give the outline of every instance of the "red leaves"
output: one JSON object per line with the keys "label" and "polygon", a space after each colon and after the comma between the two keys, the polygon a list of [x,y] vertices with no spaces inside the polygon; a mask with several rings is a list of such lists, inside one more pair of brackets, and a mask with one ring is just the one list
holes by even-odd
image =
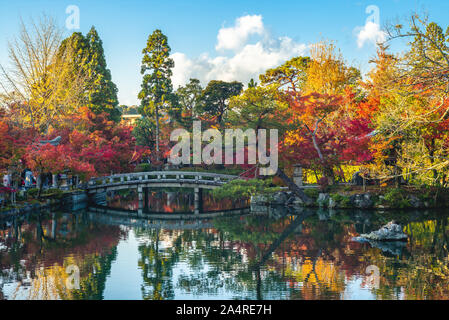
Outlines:
{"label": "red leaves", "polygon": [[0,186],[0,194],[16,193],[17,191],[18,190],[8,187]]}
{"label": "red leaves", "polygon": [[9,163],[12,151],[13,144],[13,140],[14,140],[9,133],[9,127],[7,123],[0,120],[0,169],[2,169],[6,168]]}
{"label": "red leaves", "polygon": [[28,143],[33,140],[36,135],[35,130],[29,128],[25,128],[18,127],[9,122],[7,118],[0,116],[0,172],[5,171],[9,166],[19,162],[25,152],[25,149]]}
{"label": "red leaves", "polygon": [[45,139],[51,139],[61,135],[60,145],[54,146],[48,144],[41,146],[37,143],[28,142],[25,159],[28,166],[38,174],[47,172],[58,173],[68,170],[73,174],[80,175],[82,179],[89,179],[93,176],[121,172],[128,172],[132,170],[135,163],[139,161],[141,157],[149,153],[146,147],[137,147],[130,127],[117,125],[107,119],[107,115],[96,115],[84,108],[78,113],[64,120],[62,127],[53,130]]}
{"label": "red leaves", "polygon": [[312,129],[316,125],[317,121],[320,121],[326,117],[331,113],[339,109],[342,104],[343,100],[341,97],[333,95],[314,93],[302,96],[298,93],[294,92],[290,92],[288,101],[290,106],[294,113],[292,118],[290,120],[291,123],[298,121]]}
{"label": "red leaves", "polygon": [[138,151],[135,145],[135,141],[132,136],[130,127],[123,127],[119,126],[113,127],[98,125],[96,128],[102,127],[105,131],[95,130],[92,132],[81,132],[75,129],[70,134],[68,139],[70,143],[68,145],[72,156],[76,156],[80,161],[89,163],[94,169],[97,174],[110,174],[111,171],[116,172],[122,172],[131,170],[132,163],[138,161],[144,152],[141,147]]}
{"label": "red leaves", "polygon": [[340,123],[342,131],[341,144],[341,160],[353,164],[360,164],[368,162],[373,159],[373,155],[369,147],[372,138],[368,135],[374,130],[370,127],[372,122],[366,118],[357,118],[355,119],[346,119]]}
{"label": "red leaves", "polygon": [[46,144],[40,147],[38,144],[32,144],[27,147],[25,157],[26,162],[30,169],[35,172],[36,175],[49,172],[60,173],[66,168],[66,158],[65,149],[64,145],[54,146],[50,144]]}
{"label": "red leaves", "polygon": [[[371,123],[367,115],[375,108],[372,101],[356,101],[356,95],[351,91],[347,91],[344,96],[339,96],[315,93],[303,96],[296,93],[290,93],[289,103],[293,114],[289,122],[297,125],[297,129],[288,132],[283,142],[280,146],[280,153],[285,159],[295,163],[301,163],[304,167],[319,169],[338,167],[344,163],[352,165],[360,164],[372,160],[372,155],[369,149],[370,138],[368,134],[372,132]],[[323,158],[319,158],[318,148]]]}
{"label": "red leaves", "polygon": [[[289,103],[292,110],[293,114],[289,122],[297,125],[298,129],[288,132],[285,141],[282,152],[285,152],[285,156],[308,167],[327,166],[331,165],[337,157],[336,138],[336,131],[328,119],[336,116],[335,111],[339,110],[343,101],[342,97],[326,94],[312,93],[301,97],[297,92],[290,93]],[[320,159],[320,152],[321,154],[324,159]]]}

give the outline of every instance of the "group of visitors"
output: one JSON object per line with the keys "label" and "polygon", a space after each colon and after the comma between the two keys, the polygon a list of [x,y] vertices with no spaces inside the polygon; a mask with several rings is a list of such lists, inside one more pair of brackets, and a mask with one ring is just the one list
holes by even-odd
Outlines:
{"label": "group of visitors", "polygon": [[[36,186],[37,180],[34,176],[31,170],[27,169],[25,169],[22,173],[20,177],[19,186],[19,188],[23,188],[26,190],[28,189]],[[3,186],[7,188],[9,188],[13,187],[13,183],[12,179],[11,174],[5,174],[3,177]]]}

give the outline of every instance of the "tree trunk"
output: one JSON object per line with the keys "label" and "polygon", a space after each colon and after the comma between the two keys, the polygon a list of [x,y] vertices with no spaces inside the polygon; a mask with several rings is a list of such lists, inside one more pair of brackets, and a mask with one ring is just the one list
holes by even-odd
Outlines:
{"label": "tree trunk", "polygon": [[324,176],[328,178],[329,181],[328,181],[330,185],[333,185],[334,183],[334,174],[332,168],[328,166],[328,165],[325,159],[324,158],[316,140],[316,136],[314,132],[312,134],[312,140],[314,147],[318,154],[319,158],[321,162],[322,163]]}
{"label": "tree trunk", "polygon": [[157,150],[156,158],[158,162],[159,160],[159,108],[160,107],[156,106],[156,152]]}
{"label": "tree trunk", "polygon": [[[431,165],[432,166],[433,166],[435,161],[434,156],[435,145],[435,141],[436,140],[432,139],[428,148],[429,152],[429,158]],[[439,186],[438,177],[438,172],[436,169],[432,169],[433,177],[433,185],[437,186],[438,184]]]}
{"label": "tree trunk", "polygon": [[324,158],[320,149],[316,140],[316,138],[315,133],[312,133],[312,140],[314,147],[316,150],[318,154],[320,160],[324,163]]}
{"label": "tree trunk", "polygon": [[400,178],[399,174],[400,170],[398,166],[395,163],[394,170],[395,187],[398,188],[400,188],[401,184],[400,183]]}
{"label": "tree trunk", "polygon": [[38,186],[37,184],[38,189],[38,193],[37,198],[38,199],[40,200],[43,187],[43,175],[41,174],[39,174],[37,180]]}
{"label": "tree trunk", "polygon": [[[255,152],[257,153],[258,148],[259,144],[258,136],[258,132],[260,128],[260,125],[259,122],[256,128],[256,141]],[[256,167],[254,175],[257,180],[259,177],[259,171],[260,169],[256,163]],[[249,144],[249,140],[248,138],[248,142]],[[248,161],[249,163],[249,158]]]}
{"label": "tree trunk", "polygon": [[279,178],[283,180],[284,182],[293,193],[297,196],[306,204],[311,204],[312,200],[294,183],[279,167],[276,173],[276,174]]}

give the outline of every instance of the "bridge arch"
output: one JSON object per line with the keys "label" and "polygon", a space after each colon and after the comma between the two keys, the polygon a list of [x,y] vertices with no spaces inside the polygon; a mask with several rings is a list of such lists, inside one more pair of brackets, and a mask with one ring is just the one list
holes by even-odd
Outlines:
{"label": "bridge arch", "polygon": [[88,195],[92,198],[95,194],[126,189],[137,189],[139,202],[139,214],[143,214],[144,204],[144,197],[147,197],[148,192],[148,188],[166,188],[170,187],[189,188],[193,188],[195,192],[195,213],[201,212],[202,193],[202,189],[212,189],[217,188],[233,180],[241,178],[238,176],[204,172],[170,171],[154,171],[152,172],[144,172],[119,174],[91,179],[88,184],[87,189]]}

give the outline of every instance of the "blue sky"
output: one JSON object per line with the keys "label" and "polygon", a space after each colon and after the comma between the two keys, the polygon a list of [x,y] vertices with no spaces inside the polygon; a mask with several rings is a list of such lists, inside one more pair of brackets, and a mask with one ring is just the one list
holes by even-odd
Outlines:
{"label": "blue sky", "polygon": [[[383,36],[379,26],[389,21],[406,18],[412,11],[427,12],[430,18],[446,28],[449,17],[449,0],[316,0],[312,1],[258,0],[221,1],[189,0],[154,1],[150,0],[92,0],[88,1],[62,0],[22,0],[18,1],[0,0],[0,64],[7,64],[7,42],[17,34],[20,16],[26,22],[32,17],[38,17],[43,13],[54,16],[63,27],[67,18],[66,7],[74,4],[80,9],[80,30],[66,30],[67,35],[74,31],[87,32],[93,24],[103,40],[108,66],[111,70],[113,79],[119,89],[119,99],[122,104],[138,104],[137,95],[141,84],[140,66],[143,48],[150,33],[158,27],[167,35],[175,63],[173,82],[176,87],[192,77],[197,77],[205,84],[212,79],[248,81],[251,77],[255,78],[266,69],[277,65],[294,56],[307,53],[308,46],[323,39],[334,40],[349,63],[366,71],[369,67],[368,62],[375,54],[375,41]],[[371,5],[378,7],[379,21],[375,19],[372,11],[367,14],[366,9]],[[398,43],[393,48],[399,51],[404,46]]]}

